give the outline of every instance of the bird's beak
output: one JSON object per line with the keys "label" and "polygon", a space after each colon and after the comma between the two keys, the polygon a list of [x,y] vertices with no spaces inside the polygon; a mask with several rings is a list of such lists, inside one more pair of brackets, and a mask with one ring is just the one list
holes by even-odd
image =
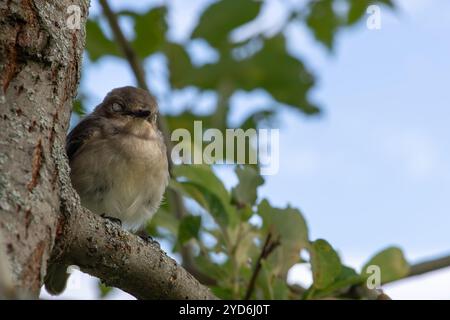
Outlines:
{"label": "bird's beak", "polygon": [[151,113],[150,111],[146,110],[136,110],[138,111],[133,111],[132,114],[133,116],[138,118],[142,118],[146,119],[146,118],[150,117]]}

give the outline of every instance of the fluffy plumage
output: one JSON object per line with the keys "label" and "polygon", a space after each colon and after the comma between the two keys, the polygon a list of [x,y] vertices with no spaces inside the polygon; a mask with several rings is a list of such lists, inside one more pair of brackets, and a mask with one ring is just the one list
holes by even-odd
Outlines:
{"label": "fluffy plumage", "polygon": [[[132,87],[125,87],[112,90],[90,115],[81,120],[67,136],[66,149],[71,169],[71,180],[73,186],[80,196],[81,204],[94,213],[120,219],[124,228],[133,232],[143,228],[157,210],[159,206],[169,178],[166,151],[162,136],[157,127],[156,123],[158,111],[156,102],[150,94],[144,90]],[[58,268],[58,276],[50,271],[46,284],[48,291],[55,294],[60,292],[64,289],[67,278],[61,276],[61,268]]]}
{"label": "fluffy plumage", "polygon": [[[121,220],[124,228],[135,231],[142,227],[152,216],[158,208],[168,181],[168,170],[165,146],[161,134],[157,128],[156,121],[157,108],[154,100],[146,91],[131,87],[117,88],[109,93],[102,104],[97,107],[94,112],[79,123],[68,136],[67,143],[67,151],[70,163],[72,184],[80,196],[82,205],[97,214],[104,214]],[[119,105],[120,109],[113,110],[115,103]]]}

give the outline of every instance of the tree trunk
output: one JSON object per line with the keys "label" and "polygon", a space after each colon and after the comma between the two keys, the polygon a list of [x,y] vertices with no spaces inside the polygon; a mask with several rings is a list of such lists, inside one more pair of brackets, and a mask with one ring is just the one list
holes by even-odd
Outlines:
{"label": "tree trunk", "polygon": [[103,282],[120,288],[141,299],[215,299],[213,294],[154,244],[145,241],[81,207],[78,196],[71,186],[68,163],[64,147],[72,103],[78,84],[85,34],[84,30],[89,4],[89,0],[1,0],[0,7],[0,118],[1,125],[0,136],[0,298],[37,298],[50,262],[62,264],[77,264],[83,271],[99,277]]}
{"label": "tree trunk", "polygon": [[72,101],[75,95],[80,73],[81,60],[85,37],[84,26],[89,4],[89,0],[1,0],[0,5],[0,154],[0,257],[1,261],[0,289],[5,289],[6,283],[14,283],[15,292],[23,296],[38,297],[47,265],[59,229],[62,213],[68,212],[75,199],[71,190],[64,149],[65,137],[68,127]]}

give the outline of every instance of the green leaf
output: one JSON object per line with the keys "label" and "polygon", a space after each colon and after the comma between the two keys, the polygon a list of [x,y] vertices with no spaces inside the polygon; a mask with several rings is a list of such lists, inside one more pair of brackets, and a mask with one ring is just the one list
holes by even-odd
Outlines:
{"label": "green leaf", "polygon": [[343,288],[347,288],[348,287],[359,283],[363,281],[363,278],[352,268],[346,266],[342,266],[340,274],[338,276],[335,281],[328,289],[328,290],[333,291]]}
{"label": "green leaf", "polygon": [[255,288],[255,292],[253,296],[255,299],[274,300],[287,300],[290,292],[289,288],[286,282],[285,278],[274,275],[273,265],[262,259],[261,264],[261,273],[257,281],[257,287]]}
{"label": "green leaf", "polygon": [[173,174],[179,178],[187,179],[187,181],[176,182],[176,181],[171,182],[170,186],[182,192],[196,201],[210,213],[217,223],[223,227],[228,226],[236,226],[238,222],[237,214],[235,209],[231,204],[231,199],[230,195],[219,178],[217,178],[211,168],[205,165],[180,165],[173,168]]}
{"label": "green leaf", "polygon": [[110,294],[113,289],[113,287],[109,287],[104,284],[100,281],[98,282],[98,286],[100,297],[100,298],[104,298]]}
{"label": "green leaf", "polygon": [[230,196],[228,192],[222,182],[214,173],[210,167],[206,165],[178,165],[173,168],[173,174],[177,177],[182,177],[193,183],[207,187],[210,192],[215,195],[224,202],[230,202]]}
{"label": "green leaf", "polygon": [[86,25],[86,32],[87,36],[86,43],[86,49],[88,53],[91,60],[95,62],[96,61],[103,56],[110,55],[116,56],[120,56],[120,54],[115,43],[111,40],[106,37],[101,28],[98,21],[91,20],[87,20]]}
{"label": "green leaf", "polygon": [[228,203],[221,200],[217,195],[213,193],[205,186],[197,183],[187,182],[179,183],[184,189],[188,195],[189,195],[195,200],[204,208],[206,209],[219,225],[223,227],[228,226],[234,226],[237,221],[234,216],[236,216],[235,211]]}
{"label": "green leaf", "polygon": [[156,228],[162,228],[170,232],[176,237],[178,233],[179,225],[179,221],[172,213],[160,208],[154,216],[151,221],[151,222],[147,228],[148,232],[152,235],[156,236],[160,236]]}
{"label": "green leaf", "polygon": [[315,290],[313,294],[314,298],[320,298],[329,297],[335,295],[340,290],[342,290],[354,285],[362,283],[365,279],[357,273],[354,269],[343,265],[340,273],[332,284],[327,287],[327,288],[319,290]]}
{"label": "green leaf", "polygon": [[226,263],[224,264],[219,264],[211,261],[210,257],[204,255],[200,255],[194,258],[196,266],[198,267],[201,272],[215,279],[219,282],[228,279],[231,271],[231,265]]}
{"label": "green leaf", "polygon": [[350,3],[350,7],[348,13],[347,20],[347,24],[350,25],[354,24],[359,21],[361,17],[363,17],[370,2],[369,0],[351,0]]}
{"label": "green leaf", "polygon": [[319,239],[311,243],[310,250],[311,265],[313,276],[314,281],[313,285],[315,289],[322,289],[326,288],[335,282],[338,277],[341,273],[342,267],[339,256],[332,247],[327,241],[322,239]]}
{"label": "green leaf", "polygon": [[224,287],[214,286],[209,288],[211,289],[211,290],[214,295],[220,299],[227,300],[232,300],[233,298],[233,293],[231,288],[229,287]]}
{"label": "green leaf", "polygon": [[[177,239],[178,235],[179,226],[180,220],[176,216],[175,211],[173,207],[173,203],[170,201],[162,201],[161,205],[147,226],[146,229],[149,234],[154,237],[160,237],[164,238],[173,242]],[[164,199],[170,199],[170,197],[167,190],[164,196]]]}
{"label": "green leaf", "polygon": [[280,245],[271,254],[268,259],[274,272],[279,276],[284,277],[290,268],[300,260],[300,250],[308,246],[308,232],[305,220],[299,210],[289,207],[282,209],[272,207],[267,200],[262,200],[258,207],[258,213],[263,220],[263,224],[261,234],[266,236],[270,231],[272,234],[272,239],[279,239]]}
{"label": "green leaf", "polygon": [[[241,61],[237,61],[228,66],[229,81],[235,84],[236,87],[249,91],[259,88],[266,90],[277,102],[282,103],[297,108],[307,114],[314,114],[319,112],[319,109],[308,100],[307,93],[314,84],[314,78],[301,61],[288,54],[286,50],[286,41],[284,35],[279,35],[272,38],[264,40],[264,44],[261,50],[249,58]],[[282,63],[272,63],[275,61],[282,61]]]}
{"label": "green leaf", "polygon": [[255,202],[257,198],[257,188],[263,184],[264,180],[261,176],[257,171],[257,170],[249,166],[236,166],[235,172],[239,180],[238,185],[232,189],[232,195],[234,202],[240,205],[248,205],[252,206]]}
{"label": "green leaf", "polygon": [[251,114],[246,118],[245,118],[239,126],[241,129],[246,130],[250,128],[257,128],[259,123],[264,121],[270,126],[273,124],[276,112],[274,111],[276,110],[261,110],[263,111],[258,111]]}
{"label": "green leaf", "polygon": [[391,8],[395,8],[396,7],[395,3],[391,0],[377,0],[377,2],[381,3]]}
{"label": "green leaf", "polygon": [[169,71],[170,71],[169,78],[171,86],[178,89],[186,87],[194,84],[195,80],[195,75],[196,71],[186,50],[183,46],[175,43],[166,43],[163,48],[163,51],[167,58]]}
{"label": "green leaf", "polygon": [[185,216],[181,221],[180,225],[179,226],[178,237],[178,241],[181,245],[192,239],[192,238],[197,239],[198,237],[201,225],[201,216],[197,216],[189,215],[190,216]]}
{"label": "green leaf", "polygon": [[409,265],[404,256],[402,250],[396,247],[390,247],[385,249],[378,253],[367,262],[362,269],[362,276],[367,277],[372,273],[367,273],[367,268],[372,265],[380,267],[381,277],[381,283],[384,283],[400,279],[408,275],[409,271]]}
{"label": "green leaf", "polygon": [[[263,47],[253,55],[246,59],[237,61],[226,55],[221,57],[217,63],[204,65],[197,68],[193,66],[187,52],[182,46],[174,44],[167,44],[164,51],[169,61],[170,79],[172,85],[176,88],[183,88],[189,86],[195,86],[204,90],[214,90],[220,93],[225,92],[224,99],[228,98],[238,89],[250,91],[260,88],[266,90],[276,101],[296,108],[307,114],[314,114],[319,112],[319,108],[309,101],[307,93],[313,86],[315,81],[313,76],[300,61],[287,53],[284,35],[279,35],[269,39],[265,39]],[[257,119],[269,118],[274,114],[269,111],[256,113]],[[219,118],[226,124],[226,117]],[[281,61],[284,63],[273,63],[273,61]],[[244,123],[247,127],[250,123]]]}
{"label": "green leaf", "polygon": [[144,58],[161,49],[166,40],[165,36],[168,28],[166,21],[167,8],[163,6],[150,9],[150,10],[143,14],[134,14],[135,26],[135,38],[132,42],[132,46],[141,58]]}
{"label": "green leaf", "polygon": [[239,235],[229,235],[235,241],[233,242],[238,244],[235,249],[234,255],[236,264],[241,267],[247,265],[249,257],[256,256],[259,252],[254,240],[257,238],[258,234],[255,227],[248,223],[242,222],[239,226]]}
{"label": "green leaf", "polygon": [[243,205],[245,206],[237,207],[236,206],[237,213],[241,221],[248,221],[254,214],[253,208],[252,207],[248,205]]}
{"label": "green leaf", "polygon": [[341,18],[334,12],[333,5],[333,0],[322,0],[318,1],[314,1],[310,2],[310,11],[306,19],[307,26],[312,30],[315,37],[318,41],[324,44],[330,51],[333,47],[334,42],[334,38],[337,32],[339,27],[342,23]]}
{"label": "green leaf", "polygon": [[192,38],[203,38],[210,44],[215,47],[225,46],[228,42],[228,37],[230,32],[240,26],[253,20],[258,14],[260,10],[262,2],[260,1],[248,0],[223,0],[214,3],[207,8],[200,18],[198,25],[193,31]]}
{"label": "green leaf", "polygon": [[80,99],[75,99],[73,103],[73,107],[72,111],[79,116],[83,116],[86,114],[86,110],[82,100]]}
{"label": "green leaf", "polygon": [[273,294],[274,300],[287,300],[289,296],[290,290],[288,285],[284,279],[280,279],[279,277],[274,277],[274,279],[272,285]]}

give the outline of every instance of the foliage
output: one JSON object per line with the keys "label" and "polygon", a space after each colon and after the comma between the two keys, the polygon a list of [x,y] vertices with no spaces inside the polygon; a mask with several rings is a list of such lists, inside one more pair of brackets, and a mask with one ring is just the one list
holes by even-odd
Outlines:
{"label": "foliage", "polygon": [[[344,265],[335,249],[324,239],[310,239],[307,225],[301,211],[291,207],[279,208],[270,204],[269,200],[258,198],[258,189],[264,182],[257,166],[234,166],[238,182],[231,190],[227,189],[210,166],[201,165],[175,166],[169,187],[188,199],[188,215],[178,220],[169,201],[164,203],[148,227],[150,233],[171,243],[174,251],[179,251],[182,245],[190,244],[195,248],[194,267],[214,280],[212,288],[217,297],[239,299],[249,294],[254,299],[318,298],[339,296],[352,286],[364,283],[368,277],[367,266],[375,264],[381,268],[382,281],[390,281],[405,276],[409,267],[399,248],[389,248],[374,256],[360,272]],[[374,3],[393,7],[391,0],[332,0],[308,1],[305,6],[290,6],[288,17],[278,31],[268,34],[262,29],[256,30],[246,38],[237,40],[232,36],[235,30],[257,19],[265,5],[265,1],[241,0],[220,0],[212,2],[202,13],[188,39],[182,43],[173,42],[168,35],[167,17],[170,7],[153,7],[145,12],[119,11],[118,15],[133,20],[134,34],[129,40],[140,58],[145,59],[157,53],[165,55],[167,61],[168,77],[172,92],[194,87],[200,92],[213,92],[218,99],[214,110],[197,114],[188,109],[180,114],[166,116],[170,129],[185,128],[193,132],[193,120],[202,120],[204,129],[215,128],[223,131],[230,126],[230,100],[237,91],[263,90],[272,98],[266,109],[252,112],[238,126],[244,129],[255,128],[274,117],[282,105],[310,116],[321,111],[309,95],[316,82],[316,75],[299,59],[287,51],[285,31],[290,25],[300,23],[329,51],[333,50],[336,37],[340,30],[354,25],[363,20],[367,6]],[[120,52],[102,23],[103,17],[91,17],[87,25],[87,51],[90,61],[95,62],[108,55],[120,57]],[[313,284],[301,295],[287,284],[287,272],[298,263],[308,264],[312,270]],[[218,57],[214,61],[202,64],[194,63],[188,49],[189,44],[201,41]],[[301,258],[300,252],[308,253],[308,258]],[[83,110],[79,102],[76,110]],[[250,285],[254,277],[254,288]],[[108,293],[102,286],[102,293]]]}
{"label": "foliage", "polygon": [[[236,166],[236,173],[240,182],[228,192],[210,167],[201,165],[184,165],[174,168],[179,181],[172,181],[170,187],[195,200],[198,205],[197,211],[201,216],[188,216],[179,223],[175,218],[171,220],[174,225],[160,225],[160,219],[169,214],[165,209],[158,212],[149,229],[154,230],[159,229],[158,235],[163,235],[178,228],[178,241],[188,241],[197,247],[199,253],[196,259],[197,267],[202,273],[213,276],[216,281],[213,287],[214,292],[222,298],[231,298],[236,299],[244,297],[255,268],[265,240],[269,233],[279,244],[263,262],[261,270],[258,275],[255,289],[251,297],[257,299],[312,298],[320,298],[338,295],[353,285],[363,284],[369,275],[366,271],[368,265],[378,265],[381,270],[381,282],[387,282],[406,276],[408,272],[408,265],[399,248],[387,248],[370,259],[360,273],[342,263],[337,252],[326,240],[321,239],[313,240],[309,237],[307,225],[300,211],[292,207],[280,208],[272,206],[268,200],[257,198],[257,190],[263,180],[256,170],[249,166]],[[299,263],[309,264],[312,271],[314,282],[303,296],[295,296],[290,290],[286,281],[288,269]],[[300,254],[303,249],[309,253],[309,259],[301,259]],[[247,195],[237,201],[234,195],[238,189],[240,195]],[[214,221],[203,222],[203,216],[207,220],[210,216]]]}

